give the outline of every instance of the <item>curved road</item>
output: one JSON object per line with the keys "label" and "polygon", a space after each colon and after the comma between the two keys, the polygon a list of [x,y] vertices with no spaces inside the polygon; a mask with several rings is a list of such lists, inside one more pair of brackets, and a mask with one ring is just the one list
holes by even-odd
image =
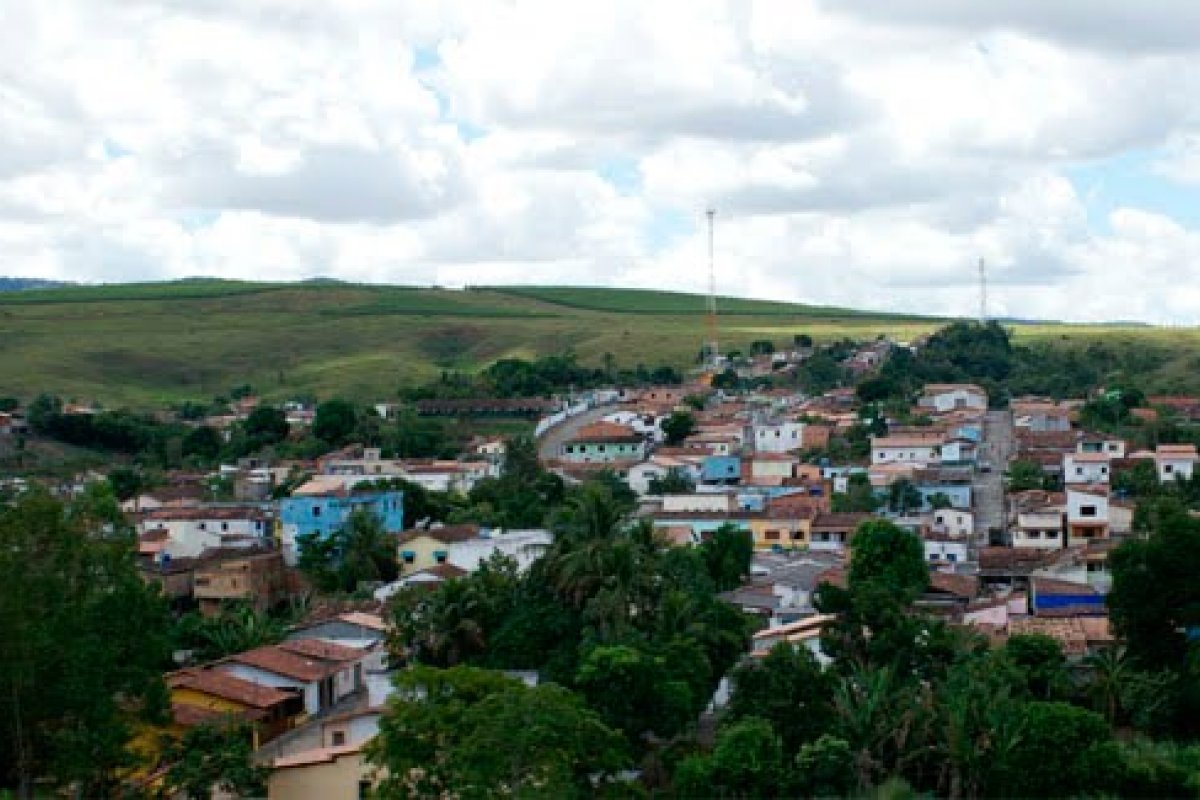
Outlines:
{"label": "curved road", "polygon": [[596,421],[615,410],[615,406],[600,406],[588,410],[574,417],[569,418],[544,433],[542,437],[538,439],[538,455],[540,460],[544,462],[557,459],[561,450],[561,445],[570,438],[583,426]]}

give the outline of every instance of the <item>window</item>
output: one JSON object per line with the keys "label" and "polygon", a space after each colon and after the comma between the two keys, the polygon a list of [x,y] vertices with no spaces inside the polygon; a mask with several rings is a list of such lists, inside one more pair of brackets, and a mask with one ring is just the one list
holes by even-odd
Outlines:
{"label": "window", "polygon": [[204,522],[199,522],[198,525],[198,529],[202,531],[206,530],[206,523]]}
{"label": "window", "polygon": [[435,551],[433,554],[435,560],[437,564],[445,564],[447,560],[448,556],[447,551]]}
{"label": "window", "polygon": [[321,516],[321,506],[312,506],[312,516],[315,518]]}
{"label": "window", "polygon": [[221,526],[221,530],[224,531],[228,531],[229,528],[228,523],[222,521]]}
{"label": "window", "polygon": [[337,730],[331,733],[331,746],[336,747],[345,745],[346,741],[346,735],[345,731]]}
{"label": "window", "polygon": [[1078,466],[1075,469],[1075,474],[1080,477],[1083,473],[1083,468]]}
{"label": "window", "polygon": [[1163,469],[1165,473],[1169,474],[1173,472],[1173,465],[1169,464],[1165,464]]}
{"label": "window", "polygon": [[957,555],[953,553],[947,553],[946,556],[947,561],[952,562],[952,563],[957,561]]}
{"label": "window", "polygon": [[776,530],[769,530],[765,532],[765,539],[769,541],[777,541],[781,538],[780,531]]}
{"label": "window", "polygon": [[411,564],[415,563],[415,552],[411,551],[404,551],[402,554],[402,558],[405,564],[411,565]]}
{"label": "window", "polygon": [[1095,517],[1097,512],[1096,507],[1097,506],[1091,505],[1080,506],[1080,515],[1084,517]]}

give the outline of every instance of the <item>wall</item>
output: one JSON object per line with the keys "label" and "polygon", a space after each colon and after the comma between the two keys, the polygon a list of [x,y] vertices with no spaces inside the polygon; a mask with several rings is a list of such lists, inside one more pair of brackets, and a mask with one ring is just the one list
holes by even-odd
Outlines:
{"label": "wall", "polygon": [[367,778],[368,768],[359,752],[338,757],[330,762],[323,762],[312,765],[273,770],[268,781],[268,800],[360,800],[359,782]]}
{"label": "wall", "polygon": [[321,710],[319,688],[316,682],[310,684],[283,676],[247,665],[236,663],[227,663],[220,666],[221,671],[260,685],[281,688],[294,688],[303,691],[305,710],[308,714],[316,714]]}
{"label": "wall", "polygon": [[289,565],[294,565],[296,560],[296,537],[302,534],[316,533],[323,539],[341,528],[355,509],[365,509],[378,518],[387,532],[397,532],[403,530],[403,491],[381,491],[356,493],[345,496],[296,496],[285,498],[280,502],[280,517],[284,558]]}

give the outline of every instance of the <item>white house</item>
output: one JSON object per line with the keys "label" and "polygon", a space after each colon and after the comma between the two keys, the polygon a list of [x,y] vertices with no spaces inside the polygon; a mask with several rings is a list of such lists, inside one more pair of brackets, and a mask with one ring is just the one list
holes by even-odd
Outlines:
{"label": "white house", "polygon": [[157,557],[164,555],[174,558],[199,556],[205,549],[221,547],[251,547],[263,544],[269,537],[271,530],[267,513],[255,506],[208,505],[188,508],[159,508],[146,513],[138,524],[139,554]]}
{"label": "white house", "polygon": [[1064,513],[1062,509],[1051,507],[1019,513],[1011,534],[1013,547],[1042,550],[1051,550],[1064,548]]}
{"label": "white house", "polygon": [[451,542],[446,545],[448,563],[469,572],[477,570],[482,563],[498,553],[516,561],[519,568],[525,570],[550,547],[555,537],[548,530],[532,529],[530,530],[495,531],[481,530],[479,537]]}
{"label": "white house", "polygon": [[762,657],[768,654],[773,647],[782,642],[808,649],[823,666],[832,660],[821,650],[821,633],[824,628],[836,620],[836,615],[816,615],[806,619],[780,626],[765,629],[754,634],[752,638],[752,656]]}
{"label": "white house", "polygon": [[666,478],[670,472],[680,472],[697,485],[701,479],[700,458],[695,458],[655,455],[647,461],[631,466],[626,473],[626,483],[639,495],[649,494],[651,480]]}
{"label": "white house", "polygon": [[793,421],[783,421],[767,423],[761,422],[753,424],[753,441],[755,451],[759,453],[784,453],[801,449],[803,444],[804,423]]}
{"label": "white house", "polygon": [[942,564],[962,563],[968,560],[968,539],[944,534],[928,533],[923,536],[924,551],[926,560],[931,563]]}
{"label": "white house", "polygon": [[928,464],[940,461],[941,440],[922,436],[896,435],[898,436],[871,437],[871,465],[897,463]]}
{"label": "white house", "polygon": [[661,423],[666,418],[654,413],[641,413],[630,410],[618,410],[604,416],[602,421],[631,428],[636,434],[656,443],[660,443],[664,441],[665,436],[661,428]]}
{"label": "white house", "polygon": [[1160,443],[1155,452],[1155,461],[1160,482],[1169,482],[1179,479],[1187,480],[1191,478],[1198,458],[1196,445],[1187,444],[1182,445],[1176,444],[1168,445]]}
{"label": "white house", "polygon": [[959,464],[970,463],[976,460],[978,445],[970,439],[960,437],[947,440],[941,444],[940,456],[941,462],[945,464]]}
{"label": "white house", "polygon": [[988,405],[987,392],[977,385],[969,384],[930,384],[925,387],[923,395],[917,403],[920,407],[929,409],[938,413],[943,413],[958,409],[986,410]]}
{"label": "white house", "polygon": [[1077,452],[1064,455],[1063,460],[1063,479],[1066,484],[1108,484],[1111,476],[1110,456],[1106,453],[1081,453]]}
{"label": "white house", "polygon": [[1106,455],[1111,459],[1122,459],[1126,457],[1126,442],[1122,439],[1114,437],[1086,437],[1077,442],[1077,453],[1101,453]]}
{"label": "white house", "polygon": [[733,499],[731,495],[723,493],[664,495],[662,499],[662,511],[666,513],[722,513],[731,511],[734,507]]}
{"label": "white house", "polygon": [[934,511],[932,515],[933,523],[932,528],[935,533],[944,534],[955,537],[968,537],[974,533],[974,520],[972,511],[962,509],[945,508]]}
{"label": "white house", "polygon": [[316,639],[307,639],[265,646],[227,657],[216,668],[250,682],[277,688],[294,688],[303,695],[306,713],[315,714],[329,708],[347,696],[363,688],[363,662],[367,655],[364,651]]}
{"label": "white house", "polygon": [[1092,540],[1108,538],[1109,501],[1107,490],[1101,487],[1087,488],[1067,487],[1067,521],[1068,545],[1085,544]]}

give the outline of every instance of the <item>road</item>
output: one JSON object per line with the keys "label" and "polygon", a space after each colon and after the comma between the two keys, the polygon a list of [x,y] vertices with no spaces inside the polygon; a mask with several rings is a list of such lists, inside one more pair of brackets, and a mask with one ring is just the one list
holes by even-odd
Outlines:
{"label": "road", "polygon": [[574,417],[569,418],[557,426],[547,431],[538,441],[538,458],[544,462],[557,459],[561,450],[561,445],[570,438],[583,426],[596,421],[616,409],[612,406],[600,406],[588,410]]}
{"label": "road", "polygon": [[988,411],[984,423],[983,437],[979,450],[978,460],[980,464],[990,464],[991,470],[977,469],[973,480],[975,544],[976,548],[989,545],[989,531],[996,530],[1002,531],[1006,528],[1003,476],[1009,462],[1016,450],[1011,413],[1007,410]]}

